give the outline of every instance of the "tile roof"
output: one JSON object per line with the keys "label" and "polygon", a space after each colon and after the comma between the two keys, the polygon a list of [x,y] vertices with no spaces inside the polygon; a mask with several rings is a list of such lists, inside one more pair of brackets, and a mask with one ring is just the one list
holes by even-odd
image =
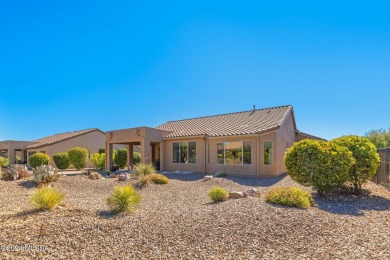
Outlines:
{"label": "tile roof", "polygon": [[292,106],[280,106],[277,107],[253,110],[233,113],[210,116],[188,119],[167,122],[157,127],[159,129],[171,131],[173,132],[164,138],[168,138],[207,135],[212,137],[223,136],[254,134],[267,131],[278,128],[283,122],[292,109]]}
{"label": "tile roof", "polygon": [[103,133],[105,133],[96,128],[91,128],[89,129],[81,130],[70,132],[61,133],[42,138],[34,141],[34,142],[38,142],[38,143],[28,146],[27,145],[27,149],[39,148],[42,147],[56,143],[69,139],[88,133],[95,131],[99,131]]}

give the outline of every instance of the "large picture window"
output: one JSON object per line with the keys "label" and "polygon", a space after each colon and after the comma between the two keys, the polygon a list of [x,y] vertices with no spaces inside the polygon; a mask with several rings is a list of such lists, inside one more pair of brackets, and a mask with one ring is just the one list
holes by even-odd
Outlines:
{"label": "large picture window", "polygon": [[217,143],[217,164],[239,165],[240,164],[251,164],[251,143],[249,142],[226,142],[222,143]]}
{"label": "large picture window", "polygon": [[267,165],[272,165],[273,159],[272,141],[265,141],[264,144],[264,164]]}
{"label": "large picture window", "polygon": [[196,163],[196,142],[179,142],[177,143],[173,143],[173,163]]}

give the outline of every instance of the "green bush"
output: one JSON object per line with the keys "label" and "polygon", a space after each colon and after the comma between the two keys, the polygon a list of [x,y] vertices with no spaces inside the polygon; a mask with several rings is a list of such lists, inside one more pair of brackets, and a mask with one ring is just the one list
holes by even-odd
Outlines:
{"label": "green bush", "polygon": [[371,130],[364,136],[368,139],[377,147],[375,148],[381,148],[390,147],[390,128],[388,129]]}
{"label": "green bush", "polygon": [[133,161],[131,162],[133,165],[140,164],[141,162],[141,153],[137,152],[133,152]]}
{"label": "green bush", "polygon": [[88,150],[84,148],[77,147],[69,150],[68,153],[70,161],[71,164],[78,170],[80,170],[86,167],[88,158]]}
{"label": "green bush", "polygon": [[103,147],[101,148],[99,148],[98,153],[100,154],[105,153],[105,148]]}
{"label": "green bush", "polygon": [[36,153],[32,155],[28,158],[28,161],[32,168],[36,168],[42,165],[48,165],[50,161],[50,156],[44,153]]}
{"label": "green bush", "polygon": [[95,153],[91,155],[91,160],[94,165],[96,169],[103,169],[105,166],[105,153]]}
{"label": "green bush", "polygon": [[139,164],[135,166],[132,172],[136,175],[147,175],[151,174],[156,173],[156,171],[153,164]]}
{"label": "green bush", "polygon": [[282,187],[276,187],[270,189],[265,195],[265,200],[270,203],[300,208],[308,208],[313,205],[314,205],[314,201],[311,195],[307,192],[297,187],[292,187],[288,188]]}
{"label": "green bush", "polygon": [[15,158],[15,164],[22,164],[23,162],[20,156],[16,155]]}
{"label": "green bush", "polygon": [[348,179],[348,172],[350,168],[354,163],[354,159],[351,152],[346,148],[330,142],[307,139],[295,143],[286,153],[284,160],[288,175],[293,179],[299,183],[306,186],[312,186],[317,190],[320,195],[330,192],[337,188],[342,186]]}
{"label": "green bush", "polygon": [[123,186],[119,187],[116,187],[112,194],[106,200],[107,204],[111,211],[117,214],[123,212],[131,212],[135,210],[138,206],[141,200],[141,197],[132,186]]}
{"label": "green bush", "polygon": [[150,179],[150,181],[156,184],[168,184],[169,182],[169,178],[164,175],[160,174],[152,173],[154,174],[147,175]]}
{"label": "green bush", "polygon": [[70,161],[68,153],[65,152],[61,152],[54,155],[53,154],[53,159],[55,164],[58,169],[66,169],[70,167]]}
{"label": "green bush", "polygon": [[65,193],[62,192],[54,188],[50,187],[41,187],[43,188],[39,188],[34,192],[29,197],[32,204],[37,208],[41,210],[50,210],[52,209],[60,203],[61,203],[64,197],[65,197]]}
{"label": "green bush", "polygon": [[215,186],[209,190],[208,195],[213,202],[219,202],[227,200],[229,196],[228,192],[223,188],[221,187]]}
{"label": "green bush", "polygon": [[120,168],[124,168],[127,164],[127,149],[125,148],[119,148],[116,152],[114,160],[114,163]]}
{"label": "green bush", "polygon": [[4,157],[1,157],[0,155],[0,168],[4,168],[9,166],[10,164],[9,159]]}
{"label": "green bush", "polygon": [[338,138],[330,141],[340,146],[346,147],[350,151],[351,151],[355,161],[353,165],[349,171],[349,182],[353,185],[355,193],[358,194],[361,190],[362,184],[370,180],[372,176],[376,173],[380,163],[380,158],[377,152],[375,145],[366,138],[352,135]]}

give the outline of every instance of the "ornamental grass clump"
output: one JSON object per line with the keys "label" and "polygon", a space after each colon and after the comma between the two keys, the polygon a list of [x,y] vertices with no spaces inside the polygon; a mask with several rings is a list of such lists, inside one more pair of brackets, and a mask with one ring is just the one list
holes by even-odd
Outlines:
{"label": "ornamental grass clump", "polygon": [[135,165],[134,169],[133,169],[132,173],[136,175],[149,175],[155,173],[156,173],[156,171],[153,164],[141,164],[143,163]]}
{"label": "ornamental grass clump", "polygon": [[169,182],[169,178],[161,174],[152,173],[154,174],[146,175],[146,178],[147,176],[150,180],[150,181],[154,183],[155,184],[168,184]]}
{"label": "ornamental grass clump", "polygon": [[34,176],[34,181],[38,183],[43,182],[48,182],[57,181],[61,176],[57,169],[49,165],[42,165],[32,170],[34,171],[33,172]]}
{"label": "ornamental grass clump", "polygon": [[29,198],[31,203],[38,209],[43,210],[51,210],[56,207],[59,203],[61,203],[64,197],[65,197],[65,193],[62,192],[52,187],[43,187],[36,189],[36,191],[32,193],[31,193]]}
{"label": "ornamental grass clump", "polygon": [[225,189],[221,187],[215,186],[209,190],[208,195],[213,202],[221,202],[226,200],[229,198],[229,194]]}
{"label": "ornamental grass clump", "polygon": [[307,192],[297,187],[292,187],[288,188],[284,187],[276,187],[270,189],[265,195],[265,200],[270,203],[275,204],[288,206],[292,207],[303,208],[308,208],[313,205],[314,205],[314,201],[311,195]]}
{"label": "ornamental grass clump", "polygon": [[112,212],[116,214],[121,213],[126,213],[135,211],[137,207],[138,207],[142,197],[137,192],[132,186],[119,186],[121,187],[116,187],[112,193],[106,200],[108,206]]}

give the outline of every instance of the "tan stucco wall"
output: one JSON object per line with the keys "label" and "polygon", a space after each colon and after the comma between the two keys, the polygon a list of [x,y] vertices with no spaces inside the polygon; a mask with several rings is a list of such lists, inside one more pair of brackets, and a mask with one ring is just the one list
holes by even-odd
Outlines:
{"label": "tan stucco wall", "polygon": [[[94,131],[89,133],[88,133],[69,139],[47,146],[35,149],[30,149],[27,151],[32,151],[41,152],[43,151],[50,156],[51,160],[50,161],[50,165],[55,166],[53,159],[53,155],[60,152],[66,152],[70,149],[76,147],[81,147],[86,149],[92,154],[98,152],[99,148],[105,147],[105,138],[106,140],[105,134],[99,131]],[[87,167],[94,167],[90,159],[88,159]]]}
{"label": "tan stucco wall", "polygon": [[[163,170],[168,171],[188,171],[201,172],[205,172],[205,144],[203,138],[191,138],[187,139],[173,139],[165,140],[163,146],[165,156],[163,156],[164,163]],[[186,164],[182,163],[173,163],[173,143],[177,142],[196,142],[196,163],[190,163]]]}
{"label": "tan stucco wall", "polygon": [[277,163],[276,174],[278,175],[282,174],[286,172],[286,170],[284,162],[284,157],[287,150],[295,141],[295,129],[294,124],[291,113],[290,114],[286,119],[277,132],[278,136],[277,143],[278,141],[277,150]]}

